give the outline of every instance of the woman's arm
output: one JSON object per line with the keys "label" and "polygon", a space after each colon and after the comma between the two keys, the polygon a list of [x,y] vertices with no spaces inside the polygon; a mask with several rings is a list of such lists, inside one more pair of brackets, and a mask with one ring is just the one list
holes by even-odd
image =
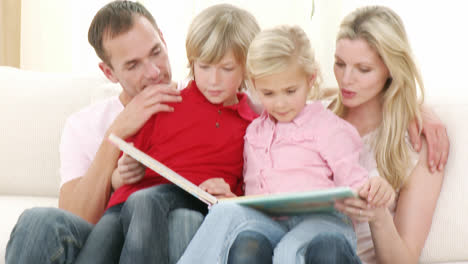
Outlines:
{"label": "woman's arm", "polygon": [[396,209],[395,217],[393,218],[388,210],[381,210],[374,221],[369,222],[375,249],[377,259],[379,263],[417,263],[430,229],[433,215],[441,189],[443,178],[443,173],[437,170],[432,174],[427,166],[427,149],[424,145],[419,155],[419,161],[404,186],[401,190]]}

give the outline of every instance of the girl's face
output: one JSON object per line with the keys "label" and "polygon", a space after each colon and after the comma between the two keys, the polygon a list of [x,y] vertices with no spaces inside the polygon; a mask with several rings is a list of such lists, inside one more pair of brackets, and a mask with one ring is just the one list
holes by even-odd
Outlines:
{"label": "girl's face", "polygon": [[306,103],[309,92],[314,82],[314,75],[309,79],[296,62],[295,64],[288,67],[285,71],[253,80],[255,89],[264,108],[275,121],[280,122],[290,122],[302,111]]}
{"label": "girl's face", "polygon": [[213,104],[222,104],[226,106],[238,103],[237,95],[236,94],[239,89],[244,78],[244,66],[238,63],[231,49],[218,63],[212,64],[205,63],[198,60],[194,61],[194,77],[200,92],[204,95],[207,100]]}
{"label": "girl's face", "polygon": [[371,48],[365,40],[361,39],[357,39],[353,40],[345,38],[337,41],[335,56],[334,73],[339,86],[342,97],[342,101],[345,106],[349,108],[357,107],[366,104],[379,103],[379,94],[382,91],[387,80],[390,77],[388,69],[375,49]]}

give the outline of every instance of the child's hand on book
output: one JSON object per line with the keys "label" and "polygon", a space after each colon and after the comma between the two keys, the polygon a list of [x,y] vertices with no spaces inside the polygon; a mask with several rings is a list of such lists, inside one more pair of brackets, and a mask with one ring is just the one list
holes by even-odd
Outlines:
{"label": "child's hand on book", "polygon": [[358,196],[360,197],[368,203],[368,207],[388,207],[394,203],[395,197],[395,192],[393,188],[385,179],[381,177],[375,176],[367,180],[358,190]]}
{"label": "child's hand on book", "polygon": [[117,175],[114,177],[120,177],[122,184],[132,184],[140,181],[144,177],[145,173],[146,167],[130,156],[124,153],[120,159],[118,160]]}
{"label": "child's hand on book", "polygon": [[235,197],[236,195],[232,193],[230,189],[230,185],[222,178],[212,178],[205,181],[199,185],[200,188],[209,193],[217,198],[222,198]]}

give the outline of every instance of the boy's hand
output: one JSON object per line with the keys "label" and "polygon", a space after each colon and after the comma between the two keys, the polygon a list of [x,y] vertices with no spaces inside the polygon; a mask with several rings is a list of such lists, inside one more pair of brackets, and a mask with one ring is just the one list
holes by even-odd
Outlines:
{"label": "boy's hand", "polygon": [[216,197],[217,198],[222,198],[235,197],[236,195],[231,192],[230,187],[223,178],[212,178],[205,181],[199,185],[200,188]]}
{"label": "boy's hand", "polygon": [[[424,106],[421,109],[423,126],[421,130],[426,139],[428,149],[427,158],[429,169],[433,172],[437,169],[442,171],[447,162],[450,145],[446,129],[444,125],[434,112],[430,109]],[[416,121],[413,120],[409,126],[409,132],[410,140],[415,150],[419,152],[421,149],[422,143],[421,136],[419,133],[419,127]]]}
{"label": "boy's hand", "polygon": [[375,176],[367,180],[358,190],[358,196],[365,200],[370,206],[375,207],[388,207],[394,202],[395,198],[395,192],[391,185],[382,177]]}
{"label": "boy's hand", "polygon": [[124,153],[120,159],[118,161],[117,173],[121,180],[122,184],[131,184],[135,183],[139,181],[144,178],[146,167],[131,157]]}

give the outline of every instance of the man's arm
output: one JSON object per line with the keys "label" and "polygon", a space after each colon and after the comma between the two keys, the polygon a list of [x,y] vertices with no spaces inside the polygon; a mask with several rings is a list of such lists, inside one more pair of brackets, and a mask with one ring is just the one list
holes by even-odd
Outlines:
{"label": "man's arm", "polygon": [[135,134],[153,114],[163,111],[173,111],[173,108],[161,102],[178,102],[182,100],[178,92],[173,86],[165,85],[156,85],[145,89],[137,95],[126,105],[124,110],[119,114],[105,134],[104,139],[97,151],[93,161],[86,172],[82,177],[69,181],[62,185],[59,198],[59,207],[69,211],[79,216],[92,223],[96,223],[103,214],[109,199],[112,186],[111,182],[112,174],[117,165],[120,153],[119,149],[113,145],[107,140],[107,136],[112,133],[124,139]]}

